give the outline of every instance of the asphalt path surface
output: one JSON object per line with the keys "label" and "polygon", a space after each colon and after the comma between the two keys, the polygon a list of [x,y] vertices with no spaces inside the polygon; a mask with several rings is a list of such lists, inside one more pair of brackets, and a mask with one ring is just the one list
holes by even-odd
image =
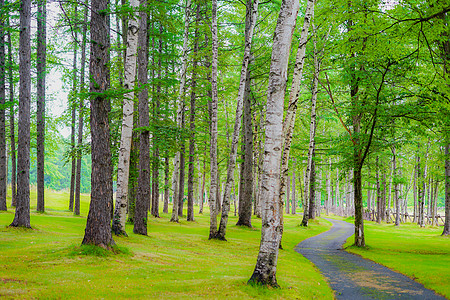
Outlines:
{"label": "asphalt path surface", "polygon": [[330,230],[319,235],[305,240],[296,246],[295,250],[300,253],[316,265],[321,272],[327,279],[331,287],[335,292],[335,298],[340,299],[445,299],[445,298],[426,288],[421,284],[404,275],[393,271],[388,268],[361,257],[342,250],[342,246],[348,238],[354,234],[354,225],[343,221],[328,219],[333,225]]}

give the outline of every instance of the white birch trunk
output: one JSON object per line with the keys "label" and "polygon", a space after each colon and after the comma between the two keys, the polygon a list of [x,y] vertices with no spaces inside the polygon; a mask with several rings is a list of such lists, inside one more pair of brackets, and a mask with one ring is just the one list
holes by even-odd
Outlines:
{"label": "white birch trunk", "polygon": [[218,173],[217,154],[217,138],[218,134],[217,123],[218,91],[217,84],[218,62],[218,43],[217,10],[217,0],[212,0],[212,15],[211,22],[212,44],[212,53],[211,76],[212,95],[211,104],[211,125],[210,132],[211,130],[210,151],[211,174],[210,193],[210,228],[209,239],[215,238],[217,235],[217,211],[216,207],[217,203],[218,178],[217,173]]}
{"label": "white birch trunk", "polygon": [[289,102],[283,126],[283,151],[281,172],[280,185],[280,199],[283,199],[286,189],[286,179],[289,168],[289,158],[293,132],[295,123],[295,119],[297,108],[297,104],[299,96],[301,81],[303,77],[303,70],[305,58],[307,40],[310,24],[313,17],[314,7],[314,0],[308,0],[305,12],[305,16],[300,38],[294,69],[293,80],[289,97]]}
{"label": "white birch trunk", "polygon": [[[180,82],[179,91],[177,99],[177,112],[176,119],[178,128],[182,128],[182,120],[184,105],[184,99],[186,87],[186,76],[188,56],[189,27],[190,22],[191,4],[191,0],[186,0],[184,29],[183,42],[182,58],[181,75]],[[178,201],[179,197],[179,179],[180,157],[180,152],[178,151],[175,155],[174,159],[173,180],[172,184],[173,188],[173,208],[170,222],[178,222],[178,215],[179,205]]]}
{"label": "white birch trunk", "polygon": [[130,0],[130,6],[134,12],[128,22],[127,46],[124,67],[124,88],[130,91],[124,95],[123,106],[123,113],[121,139],[119,153],[118,164],[116,202],[112,226],[112,231],[117,235],[122,235],[127,236],[125,231],[126,213],[128,202],[128,192],[129,174],[130,158],[133,123],[134,101],[134,90],[136,74],[137,49],[139,25],[138,20],[139,12],[138,14],[139,0]]}
{"label": "white birch trunk", "polygon": [[283,228],[279,210],[283,207],[280,198],[280,176],[281,169],[283,114],[284,98],[286,87],[288,62],[291,44],[299,7],[299,0],[282,0],[280,12],[275,30],[267,95],[267,101],[264,156],[262,185],[261,183],[262,217],[261,240],[257,263],[249,282],[252,283],[277,287],[276,272],[278,254]]}

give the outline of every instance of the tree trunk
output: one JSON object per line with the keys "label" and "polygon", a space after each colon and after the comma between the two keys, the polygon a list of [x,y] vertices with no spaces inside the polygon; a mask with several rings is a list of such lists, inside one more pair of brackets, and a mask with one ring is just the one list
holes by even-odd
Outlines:
{"label": "tree trunk", "polygon": [[199,206],[199,214],[203,214],[203,207],[205,199],[204,200],[205,192],[206,174],[206,159],[204,160],[203,169],[203,176],[202,181],[201,194]]}
{"label": "tree trunk", "polygon": [[29,182],[30,168],[30,109],[31,87],[31,46],[30,41],[31,19],[31,0],[23,0],[20,5],[20,24],[19,47],[19,72],[20,76],[19,105],[18,136],[17,186],[17,196],[15,216],[13,221],[10,226],[17,227],[24,227],[31,228],[30,223],[30,186]]}
{"label": "tree trunk", "polygon": [[285,200],[286,206],[286,214],[290,214],[290,177],[291,176],[287,175],[287,179],[286,194],[286,202]]}
{"label": "tree trunk", "polygon": [[[152,205],[151,212],[153,216],[159,218],[159,204],[160,194],[159,177],[160,157],[160,153],[159,142],[160,136],[158,132],[154,130],[152,138],[153,140],[152,179]],[[163,46],[163,33],[164,29],[161,23],[159,23],[159,37],[158,54],[159,52],[157,71],[158,69],[157,78],[158,78],[156,88],[156,96],[153,97],[154,110],[153,115],[154,118],[153,123],[154,121],[157,125],[160,121],[160,99],[162,96],[162,88],[161,84],[162,76],[162,66]],[[152,70],[152,81],[154,78],[154,67]],[[154,44],[154,38],[152,38],[152,44]],[[154,61],[155,54],[152,59]]]}
{"label": "tree trunk", "polygon": [[[314,158],[315,160],[315,149],[313,149],[312,159],[310,172],[309,181],[309,205],[308,209],[309,209],[308,215],[309,219],[315,219],[316,203],[315,192],[316,178],[315,163]],[[303,225],[306,226],[308,225]]]}
{"label": "tree trunk", "polygon": [[108,100],[106,92],[109,86],[108,82],[109,72],[108,68],[109,62],[109,51],[110,45],[108,33],[109,33],[109,25],[106,14],[102,13],[108,9],[108,2],[105,0],[93,0],[91,3],[91,19],[90,26],[91,30],[90,85],[90,90],[91,96],[90,100],[91,114],[90,122],[91,126],[92,164],[91,187],[91,200],[84,238],[82,244],[90,244],[109,249],[115,244],[112,238],[111,230],[110,199],[112,193],[111,172],[110,131],[108,117]]}
{"label": "tree trunk", "polygon": [[[180,156],[179,181],[179,185],[178,190],[179,191],[178,198],[178,216],[181,217],[183,216],[184,197],[185,177],[185,141],[183,136],[181,137]],[[183,102],[181,129],[183,131],[185,127],[185,121],[184,104]]]}
{"label": "tree trunk", "polygon": [[424,221],[424,200],[425,186],[424,177],[422,173],[421,162],[420,151],[417,157],[417,166],[418,186],[418,215],[419,213],[418,220],[418,226],[419,224],[421,228],[425,226]]}
{"label": "tree trunk", "polygon": [[251,227],[252,189],[252,178],[253,142],[251,121],[250,82],[248,67],[250,61],[252,40],[254,29],[256,25],[258,6],[259,0],[247,0],[246,7],[246,11],[244,53],[241,69],[237,102],[234,130],[232,138],[231,149],[227,169],[227,178],[224,193],[222,213],[217,238],[225,241],[226,229],[230,207],[230,198],[232,185],[234,185],[234,174],[239,136],[241,125],[241,121],[243,110],[245,110],[244,117],[245,153],[244,167],[242,173],[244,176],[244,188],[242,197],[240,203],[239,219],[236,225],[239,225]]}
{"label": "tree trunk", "polygon": [[197,5],[196,16],[196,20],[194,36],[193,61],[191,80],[191,86],[190,109],[190,126],[189,147],[188,180],[188,194],[187,221],[194,221],[194,171],[195,149],[195,109],[196,103],[197,81],[197,76],[198,58],[197,58],[199,47],[199,31],[200,9],[201,5]]}
{"label": "tree trunk", "polygon": [[44,178],[45,136],[45,90],[46,68],[46,0],[39,0],[38,3],[37,28],[37,60],[36,64],[37,72],[37,129],[36,127],[37,135],[37,141],[36,139],[37,147],[36,153],[37,167],[37,212],[45,212],[44,191]]}
{"label": "tree trunk", "polygon": [[296,178],[295,174],[296,164],[296,160],[294,159],[292,171],[293,172],[292,177],[292,214],[295,215],[296,213],[297,204],[296,197]]}
{"label": "tree trunk", "polygon": [[[6,131],[5,122],[6,116],[5,112],[6,88],[5,58],[5,38],[3,17],[0,21],[0,211],[6,211],[7,209],[6,195],[7,187],[7,165],[8,163],[6,155]],[[0,7],[3,8],[4,0],[0,0]]]}
{"label": "tree trunk", "polygon": [[397,178],[399,174],[397,170],[397,163],[396,150],[394,147],[392,151],[393,153],[393,168],[394,188],[394,200],[396,217],[395,218],[395,226],[399,226],[400,224],[400,206],[399,201],[400,203],[399,194],[399,187],[398,178]]}
{"label": "tree trunk", "polygon": [[340,205],[340,193],[339,180],[340,182],[339,175],[339,168],[336,168],[336,183],[335,198],[335,202],[336,210]]}
{"label": "tree trunk", "polygon": [[[11,175],[11,191],[12,189],[11,198],[11,206],[15,207],[16,205],[17,192],[16,175],[17,174],[16,167],[16,159],[15,126],[15,116],[14,93],[13,70],[12,51],[11,36],[10,31],[7,32],[8,48],[8,60],[9,68],[8,72],[9,78],[9,100],[11,104],[9,112],[10,114],[10,137]],[[9,18],[8,20],[8,27],[9,25]]]}
{"label": "tree trunk", "polygon": [[[84,19],[82,35],[81,63],[80,80],[80,92],[83,93],[86,91],[85,86],[85,73],[86,51],[87,34],[88,10],[87,5],[84,12]],[[81,169],[82,157],[83,155],[80,149],[79,149],[77,155],[76,168],[75,191],[74,215],[80,215],[80,202],[81,180]],[[84,96],[80,96],[79,110],[78,131],[78,149],[81,148],[83,140],[83,134],[84,112]]]}
{"label": "tree trunk", "polygon": [[257,262],[249,283],[277,287],[276,272],[277,260],[281,237],[283,229],[280,214],[280,209],[282,209],[282,200],[280,203],[280,185],[282,134],[283,126],[282,122],[284,101],[284,97],[287,79],[287,71],[291,42],[299,8],[299,4],[297,0],[282,0],[280,12],[274,34],[272,51],[272,55],[268,86],[266,118],[266,137],[264,151],[263,176],[261,185],[262,193],[262,217],[261,240]]}
{"label": "tree trunk", "polygon": [[124,94],[122,124],[117,173],[117,182],[116,201],[112,227],[113,234],[128,236],[125,230],[126,216],[126,209],[128,205],[128,191],[131,145],[132,141],[134,102],[134,93],[136,73],[137,48],[139,27],[137,10],[139,6],[139,0],[130,0],[130,7],[134,12],[128,21],[126,57],[124,64],[124,89],[130,90]]}
{"label": "tree trunk", "polygon": [[450,235],[450,161],[449,157],[450,153],[450,143],[445,144],[445,214],[444,227],[442,235],[446,236]]}
{"label": "tree trunk", "polygon": [[[69,107],[71,111],[71,176],[69,196],[69,210],[73,212],[75,189],[75,182],[76,164],[76,160],[74,155],[75,149],[75,121],[76,119],[75,102],[76,87],[77,81],[76,83],[77,75],[77,48],[78,50],[77,39],[78,32],[76,29],[73,33],[74,37],[73,55],[72,78],[72,93],[69,97]],[[75,16],[77,16],[77,4],[74,8],[75,10]]]}
{"label": "tree trunk", "polygon": [[[130,158],[129,184],[128,193],[128,205],[127,209],[128,215],[128,222],[134,225],[135,213],[135,209],[137,189],[138,167],[138,162],[139,156],[137,147],[138,143],[138,135],[137,131],[133,131],[132,136],[132,140]],[[138,125],[138,114],[135,114],[134,119],[134,124],[136,128]],[[135,112],[138,111],[136,103],[135,104]]]}
{"label": "tree trunk", "polygon": [[164,186],[164,200],[163,213],[168,213],[169,199],[169,158],[166,154],[165,158],[165,162],[164,173],[165,177]]}
{"label": "tree trunk", "polygon": [[[182,127],[182,115],[184,107],[184,101],[183,101],[185,92],[188,52],[189,31],[190,17],[191,4],[191,0],[186,0],[185,13],[184,33],[183,38],[182,62],[181,71],[180,85],[177,100],[177,114],[176,118],[177,122],[177,127],[180,128]],[[178,188],[179,186],[180,152],[178,151],[175,155],[174,159],[173,180],[172,184],[174,192],[173,193],[173,209],[172,213],[171,222],[178,222],[179,203],[179,192]]]}
{"label": "tree trunk", "polygon": [[[391,208],[392,190],[393,177],[393,173],[392,171],[393,167],[391,168],[390,181],[388,193],[388,201],[386,217],[387,217],[387,223],[390,223]],[[392,167],[392,162],[391,165]]]}
{"label": "tree trunk", "polygon": [[309,27],[313,17],[314,9],[314,0],[308,0],[307,2],[302,30],[300,35],[299,46],[297,51],[293,77],[289,98],[289,103],[287,108],[286,115],[283,125],[283,151],[280,184],[280,194],[281,200],[284,196],[286,187],[286,179],[289,168],[289,158],[293,132],[294,130],[297,107],[303,74],[303,70],[306,53],[306,47]]}
{"label": "tree trunk", "polygon": [[[308,222],[310,218],[313,219],[315,218],[314,212],[315,208],[315,189],[314,184],[316,179],[311,177],[315,175],[315,171],[313,168],[315,152],[315,146],[316,122],[316,107],[318,88],[318,84],[320,69],[320,64],[318,59],[318,55],[316,47],[316,38],[314,38],[314,73],[312,94],[311,103],[310,128],[309,143],[308,158],[308,162],[306,171],[305,184],[305,205],[303,217],[301,225],[304,226],[308,226]],[[309,188],[309,194],[307,191],[307,185]],[[315,4],[313,0],[311,5]]]}
{"label": "tree trunk", "polygon": [[243,226],[252,227],[251,223],[252,205],[252,195],[253,179],[252,175],[253,165],[253,133],[251,128],[252,124],[251,116],[250,83],[249,71],[247,74],[246,89],[244,95],[244,113],[243,144],[243,162],[241,165],[241,181],[239,203],[239,218],[236,226]]}
{"label": "tree trunk", "polygon": [[210,162],[211,166],[210,168],[211,172],[210,179],[210,195],[209,199],[210,213],[210,225],[209,240],[217,237],[217,209],[218,173],[217,150],[218,127],[217,125],[218,119],[217,120],[218,105],[218,90],[217,86],[218,66],[218,43],[217,10],[217,0],[212,0],[211,34],[212,36],[212,53],[211,76],[211,89],[212,91],[210,117],[211,122],[210,133]]}
{"label": "tree trunk", "polygon": [[417,156],[416,156],[414,164],[414,172],[413,191],[414,207],[414,211],[413,221],[415,224],[418,220],[418,212],[417,193],[417,165],[416,160],[417,162]]}
{"label": "tree trunk", "polygon": [[376,221],[377,223],[381,223],[381,218],[382,214],[381,209],[382,206],[380,180],[379,161],[379,157],[377,155],[376,160],[376,176],[377,194],[377,199],[376,203],[377,209],[377,216]]}
{"label": "tree trunk", "polygon": [[[148,203],[150,196],[150,171],[149,132],[147,128],[140,131],[139,144],[139,169],[138,186],[136,198],[135,212],[135,216],[133,232],[137,234],[147,235]],[[148,51],[147,22],[148,20],[146,10],[147,4],[147,0],[140,0],[140,8],[141,6],[138,39],[138,87],[141,88],[138,95],[139,105],[138,104],[139,116],[139,127],[143,127],[148,128],[149,122],[148,87],[147,89],[148,77]]]}

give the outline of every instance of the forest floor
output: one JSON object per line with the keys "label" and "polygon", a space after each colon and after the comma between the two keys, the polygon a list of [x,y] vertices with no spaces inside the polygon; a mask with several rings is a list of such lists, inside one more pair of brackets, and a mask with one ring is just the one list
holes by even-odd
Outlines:
{"label": "forest floor", "polygon": [[[386,267],[357,255],[342,250],[342,246],[348,238],[354,234],[354,225],[340,220],[327,219],[333,223],[333,227],[329,231],[303,241],[296,247],[296,251],[302,254],[314,263],[328,280],[331,286],[336,292],[336,299],[445,299],[434,292],[426,288],[421,284],[402,274],[393,271]],[[448,286],[448,281],[444,280],[444,281]]]}
{"label": "forest floor", "polygon": [[320,272],[305,258],[293,250],[298,242],[328,230],[331,224],[322,218],[312,222],[309,228],[300,227],[300,216],[287,215],[284,220],[285,228],[283,239],[284,250],[280,250],[277,271],[277,278],[281,288],[275,289],[250,286],[246,284],[252,273],[259,248],[261,222],[256,218],[252,220],[254,228],[250,229],[234,226],[238,219],[231,213],[227,235],[228,242],[208,241],[209,213],[195,216],[196,222],[187,222],[184,217],[178,224],[169,222],[170,214],[161,214],[161,218],[148,217],[148,237],[132,234],[132,225],[127,225],[128,237],[114,237],[123,254],[111,255],[85,247],[80,247],[85,228],[89,196],[82,196],[81,217],[75,217],[67,210],[69,193],[46,191],[46,214],[35,213],[35,194],[32,193],[31,212],[31,229],[8,228],[14,217],[14,210],[8,207],[8,212],[0,212],[0,298],[30,299],[34,298],[57,299],[76,298],[94,299],[103,298],[154,298],[261,299],[333,299],[333,292]]}

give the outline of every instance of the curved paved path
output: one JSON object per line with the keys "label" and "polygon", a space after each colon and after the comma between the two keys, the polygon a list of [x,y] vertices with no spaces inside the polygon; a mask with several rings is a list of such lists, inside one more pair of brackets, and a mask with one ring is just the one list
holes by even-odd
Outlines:
{"label": "curved paved path", "polygon": [[330,230],[319,235],[305,240],[296,246],[295,250],[303,255],[317,266],[321,272],[327,279],[331,287],[335,292],[336,299],[446,299],[432,291],[427,289],[421,284],[411,279],[406,276],[393,271],[383,266],[361,257],[342,250],[342,246],[348,238],[354,234],[354,225],[343,221],[328,219],[333,225]]}

